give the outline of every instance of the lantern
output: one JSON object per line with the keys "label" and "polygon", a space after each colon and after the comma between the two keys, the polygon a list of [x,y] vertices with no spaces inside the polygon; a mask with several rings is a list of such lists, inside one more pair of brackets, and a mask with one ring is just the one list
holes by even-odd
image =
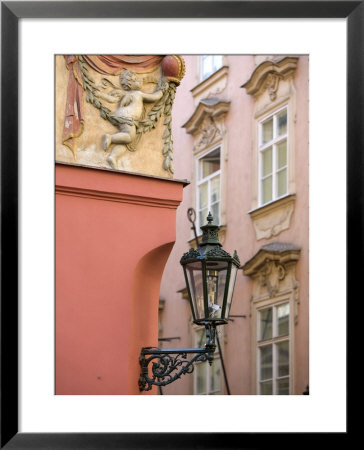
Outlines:
{"label": "lantern", "polygon": [[201,227],[203,234],[201,243],[197,249],[192,249],[183,255],[180,262],[183,267],[194,323],[202,325],[210,324],[214,326],[227,323],[230,311],[237,271],[240,266],[240,261],[235,250],[233,257],[223,249],[218,237],[219,226],[213,224],[213,218],[210,212],[207,218],[207,224]]}

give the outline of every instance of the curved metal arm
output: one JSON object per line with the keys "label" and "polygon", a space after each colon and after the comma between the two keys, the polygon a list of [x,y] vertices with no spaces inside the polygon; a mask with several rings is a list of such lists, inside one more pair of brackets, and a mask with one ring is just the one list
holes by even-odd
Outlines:
{"label": "curved metal arm", "polygon": [[[176,349],[162,349],[151,347],[143,347],[140,356],[141,373],[139,379],[139,387],[140,391],[147,391],[151,389],[153,385],[160,386],[165,386],[182,377],[182,375],[193,372],[195,362],[203,362],[208,361],[211,366],[214,357],[214,353],[216,348],[215,341],[215,326],[211,324],[206,324],[206,344],[204,348]],[[194,354],[192,358],[188,359],[187,355]]]}
{"label": "curved metal arm", "polygon": [[[209,353],[211,350],[207,348],[185,349],[154,349],[148,348],[142,348],[140,358],[141,370],[141,374],[139,378],[139,389],[142,391],[147,391],[151,389],[153,385],[160,386],[165,386],[180,378],[182,375],[193,372],[195,362],[203,362],[209,360]],[[190,354],[195,354],[190,360],[186,357]],[[151,366],[151,375],[148,373]]]}

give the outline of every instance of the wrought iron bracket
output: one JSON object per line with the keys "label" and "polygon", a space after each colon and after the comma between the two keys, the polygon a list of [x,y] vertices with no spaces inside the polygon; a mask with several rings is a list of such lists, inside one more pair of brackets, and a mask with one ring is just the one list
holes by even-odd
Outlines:
{"label": "wrought iron bracket", "polygon": [[[162,349],[151,347],[146,347],[142,348],[140,356],[141,373],[139,379],[139,387],[140,391],[147,391],[151,389],[153,385],[158,386],[165,386],[180,378],[185,374],[192,373],[194,369],[194,363],[208,361],[211,365],[213,358],[214,346],[203,348],[179,349]],[[186,355],[194,355],[191,359]]]}
{"label": "wrought iron bracket", "polygon": [[[215,341],[215,326],[211,324],[205,323],[206,333],[206,345],[202,348],[161,349],[153,347],[143,347],[141,351],[139,359],[141,368],[141,372],[138,383],[140,391],[146,391],[151,390],[153,385],[158,386],[165,386],[180,378],[185,374],[192,373],[194,369],[194,363],[208,361],[211,366],[214,357],[214,353],[216,348]],[[191,359],[186,355],[194,355]]]}

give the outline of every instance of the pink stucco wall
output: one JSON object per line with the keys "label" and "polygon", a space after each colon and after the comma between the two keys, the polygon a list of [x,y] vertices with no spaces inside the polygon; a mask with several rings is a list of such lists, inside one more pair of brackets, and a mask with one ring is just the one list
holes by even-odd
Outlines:
{"label": "pink stucco wall", "polygon": [[[139,394],[138,379],[140,372],[139,357],[141,346],[157,346],[159,289],[164,266],[175,241],[176,225],[176,209],[182,199],[183,182],[131,174],[60,164],[56,164],[56,248],[56,394]],[[156,393],[155,388],[149,393]]]}
{"label": "pink stucco wall", "polygon": [[[227,158],[225,162],[227,199],[226,204],[226,237],[223,247],[230,253],[236,249],[243,264],[255,255],[262,246],[273,241],[278,242],[291,243],[301,248],[301,254],[296,270],[296,276],[300,283],[299,298],[299,318],[295,328],[296,364],[295,373],[296,381],[295,392],[303,393],[309,380],[308,353],[308,312],[309,308],[308,287],[308,147],[308,56],[300,56],[294,78],[296,92],[297,110],[295,137],[296,204],[289,229],[283,231],[272,239],[262,239],[257,241],[251,217],[248,213],[252,207],[252,119],[254,111],[254,99],[241,87],[250,77],[256,66],[254,55],[226,55],[225,60],[229,70],[227,87],[218,95],[219,99],[230,102],[230,109],[226,116],[225,122],[227,130]],[[180,347],[193,345],[189,320],[191,315],[188,303],[178,291],[186,286],[178,260],[189,247],[187,241],[193,237],[187,217],[187,209],[193,205],[194,190],[193,185],[195,173],[193,150],[194,140],[182,126],[192,115],[196,107],[190,90],[199,83],[198,72],[198,56],[188,55],[184,57],[186,62],[186,75],[181,84],[176,95],[173,120],[173,131],[175,146],[175,157],[176,177],[191,180],[192,184],[185,189],[184,198],[177,212],[177,236],[176,243],[169,257],[163,277],[161,288],[161,297],[165,299],[165,306],[161,315],[162,337],[180,337],[180,341],[174,341],[164,345]],[[241,270],[238,274],[231,313],[235,315],[245,315],[245,318],[236,318],[225,327],[224,358],[232,394],[251,394],[252,390],[250,299],[252,292],[252,281]],[[164,394],[193,394],[193,376],[187,376],[162,390]]]}

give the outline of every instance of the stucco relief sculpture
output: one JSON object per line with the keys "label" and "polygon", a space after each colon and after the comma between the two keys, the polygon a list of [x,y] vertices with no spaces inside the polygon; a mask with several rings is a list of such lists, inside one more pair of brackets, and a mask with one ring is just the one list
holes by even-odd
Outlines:
{"label": "stucco relief sculpture", "polygon": [[[113,169],[117,169],[119,161],[126,150],[135,151],[135,143],[137,135],[137,126],[139,126],[139,122],[143,117],[145,113],[144,102],[151,103],[161,99],[163,95],[162,89],[158,89],[156,92],[149,94],[141,91],[142,85],[133,71],[125,70],[120,76],[120,84],[122,89],[114,89],[108,93],[103,93],[97,87],[93,92],[96,98],[100,98],[110,103],[119,103],[118,107],[113,115],[114,119],[118,122],[119,132],[112,134],[105,134],[103,137],[103,148],[107,152],[112,144],[119,144],[113,147],[107,158],[107,160]],[[166,86],[166,83],[162,78],[158,84]]]}
{"label": "stucco relief sculpture", "polygon": [[[57,134],[56,160],[119,170],[125,170],[169,177],[173,174],[173,144],[171,123],[172,119],[172,107],[177,87],[185,73],[184,61],[180,56],[140,55],[73,55],[64,57],[63,65],[67,67],[69,74],[66,96],[66,110],[61,144]],[[56,72],[59,77],[57,91],[65,90],[63,85],[66,76],[61,61],[57,60]],[[56,98],[57,107],[62,101]],[[67,153],[65,147],[72,151]]]}

